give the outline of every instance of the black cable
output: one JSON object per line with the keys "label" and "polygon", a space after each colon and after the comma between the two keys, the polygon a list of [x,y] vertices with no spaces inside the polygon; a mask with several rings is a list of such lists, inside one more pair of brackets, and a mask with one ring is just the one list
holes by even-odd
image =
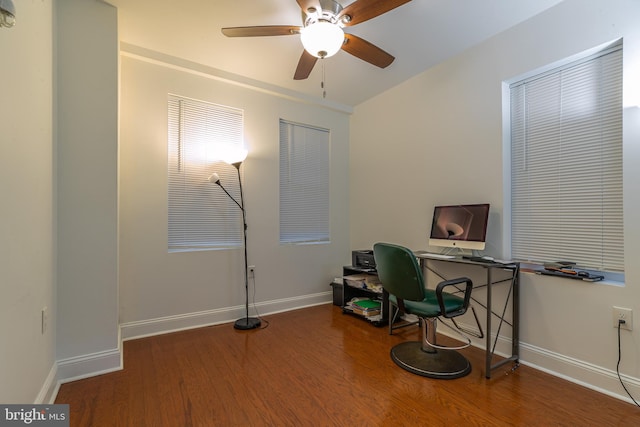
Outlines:
{"label": "black cable", "polygon": [[617,365],[616,369],[619,380],[622,386],[627,394],[636,405],[636,406],[640,407],[640,405],[633,397],[626,387],[621,377],[619,367],[620,367],[621,359],[621,339],[620,335],[621,325],[625,322],[620,320],[619,320],[617,329],[618,331],[618,358]]}
{"label": "black cable", "polygon": [[260,329],[266,329],[269,325],[269,321],[268,321],[261,317],[257,309],[256,302],[255,304],[256,287],[255,270],[252,278],[253,286],[253,290],[252,299],[254,310],[256,314],[256,317],[263,322],[264,326],[260,327]]}

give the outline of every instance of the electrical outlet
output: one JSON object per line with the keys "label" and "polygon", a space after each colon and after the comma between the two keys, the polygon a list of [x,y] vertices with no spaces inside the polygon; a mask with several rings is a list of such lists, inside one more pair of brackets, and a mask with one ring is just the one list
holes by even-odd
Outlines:
{"label": "electrical outlet", "polygon": [[633,330],[633,322],[632,309],[613,306],[613,326],[617,329],[620,320],[624,320],[624,323],[620,324],[620,329]]}
{"label": "electrical outlet", "polygon": [[255,265],[249,265],[248,268],[248,277],[253,278],[255,277]]}
{"label": "electrical outlet", "polygon": [[41,313],[41,334],[45,334],[47,332],[48,326],[48,309],[46,306],[42,308]]}

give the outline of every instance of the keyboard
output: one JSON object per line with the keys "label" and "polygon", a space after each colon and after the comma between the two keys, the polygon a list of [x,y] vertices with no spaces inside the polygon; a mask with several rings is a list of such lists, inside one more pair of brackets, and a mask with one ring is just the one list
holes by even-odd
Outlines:
{"label": "keyboard", "polygon": [[492,259],[494,258],[488,258],[476,256],[463,256],[463,260],[464,259],[476,262],[487,263],[491,263],[489,264],[496,262]]}
{"label": "keyboard", "polygon": [[427,258],[446,259],[452,259],[457,258],[453,255],[444,254],[434,253],[424,253],[421,255],[423,255]]}

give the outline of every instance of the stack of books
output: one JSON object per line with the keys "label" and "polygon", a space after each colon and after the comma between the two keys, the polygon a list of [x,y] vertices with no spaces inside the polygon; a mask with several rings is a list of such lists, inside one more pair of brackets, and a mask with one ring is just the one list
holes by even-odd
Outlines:
{"label": "stack of books", "polygon": [[554,262],[544,262],[544,270],[560,273],[566,274],[573,275],[577,274],[574,268],[576,264],[575,262],[567,261],[558,261]]}
{"label": "stack of books", "polygon": [[545,268],[549,267],[552,268],[570,268],[575,267],[576,263],[572,261],[557,261],[553,262],[545,262],[544,265]]}
{"label": "stack of books", "polygon": [[363,316],[368,317],[380,315],[381,311],[381,305],[380,301],[367,298],[355,298],[347,304],[351,310],[355,313]]}

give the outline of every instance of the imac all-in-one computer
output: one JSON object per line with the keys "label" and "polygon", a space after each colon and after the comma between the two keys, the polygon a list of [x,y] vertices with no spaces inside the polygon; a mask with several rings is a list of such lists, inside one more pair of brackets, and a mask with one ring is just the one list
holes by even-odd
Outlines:
{"label": "imac all-in-one computer", "polygon": [[469,205],[461,205],[435,206],[434,211],[432,225],[429,240],[429,246],[455,248],[473,250],[484,250],[486,235],[490,204],[471,204]]}

